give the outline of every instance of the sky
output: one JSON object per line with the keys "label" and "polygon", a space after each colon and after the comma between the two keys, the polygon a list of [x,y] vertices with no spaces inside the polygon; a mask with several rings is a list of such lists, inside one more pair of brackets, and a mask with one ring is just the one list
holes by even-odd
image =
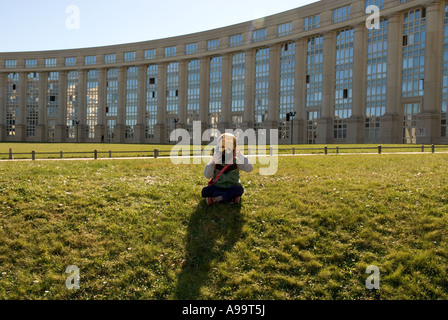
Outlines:
{"label": "sky", "polygon": [[20,0],[16,1],[0,0],[0,52],[12,52],[39,51],[95,47],[153,40],[204,31],[227,26],[260,18],[306,5],[318,0],[192,0],[71,0]]}

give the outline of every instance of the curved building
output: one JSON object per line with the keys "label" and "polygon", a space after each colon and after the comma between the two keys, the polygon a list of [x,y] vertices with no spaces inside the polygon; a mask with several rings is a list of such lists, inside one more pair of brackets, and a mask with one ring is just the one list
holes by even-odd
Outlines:
{"label": "curved building", "polygon": [[222,132],[226,129],[279,129],[279,143],[447,143],[448,39],[448,2],[440,0],[323,0],[312,4],[257,20],[199,33],[146,42],[82,49],[38,52],[0,53],[0,141],[57,142],[97,142],[101,141],[123,143],[168,143],[174,128],[192,129],[194,121],[201,121],[202,130],[216,128]]}

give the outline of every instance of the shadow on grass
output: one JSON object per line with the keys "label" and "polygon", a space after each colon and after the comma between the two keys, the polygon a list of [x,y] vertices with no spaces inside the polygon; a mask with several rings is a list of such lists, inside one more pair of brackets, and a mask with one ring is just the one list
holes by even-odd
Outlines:
{"label": "shadow on grass", "polygon": [[231,250],[240,238],[243,224],[244,222],[240,213],[241,209],[241,205],[229,204],[219,204],[212,207],[208,207],[203,199],[198,205],[192,214],[189,222],[186,240],[186,254],[185,261],[179,276],[176,292],[176,298],[180,300],[196,300],[200,295],[200,291],[202,287],[207,285],[210,276],[211,268],[213,262],[224,261],[225,253]]}

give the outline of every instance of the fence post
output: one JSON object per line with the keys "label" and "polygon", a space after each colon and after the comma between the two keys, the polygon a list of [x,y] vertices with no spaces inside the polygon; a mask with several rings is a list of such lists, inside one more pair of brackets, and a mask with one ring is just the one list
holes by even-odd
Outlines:
{"label": "fence post", "polygon": [[378,154],[382,154],[382,146],[380,146],[382,145],[378,146]]}
{"label": "fence post", "polygon": [[63,151],[60,151],[60,158],[63,159]]}
{"label": "fence post", "polygon": [[336,149],[336,154],[339,154],[339,146],[337,146]]}
{"label": "fence post", "polygon": [[109,150],[109,158],[112,158],[112,152],[113,151]]}
{"label": "fence post", "polygon": [[325,145],[324,150],[325,155],[328,155],[328,147],[326,146]]}
{"label": "fence post", "polygon": [[431,149],[432,149],[432,153],[435,153],[435,146],[436,145],[432,144]]}
{"label": "fence post", "polygon": [[295,154],[295,147],[292,148],[293,154],[294,156]]}
{"label": "fence post", "polygon": [[13,153],[11,147],[9,150],[9,160],[12,160],[13,158]]}
{"label": "fence post", "polygon": [[94,150],[94,159],[97,160],[98,158],[98,154],[97,150]]}
{"label": "fence post", "polygon": [[158,149],[154,149],[154,158],[157,159],[159,155],[159,150]]}
{"label": "fence post", "polygon": [[35,161],[36,160],[35,157],[35,151],[32,151],[32,160]]}
{"label": "fence post", "polygon": [[273,154],[273,147],[270,147],[270,155],[272,158]]}
{"label": "fence post", "polygon": [[426,146],[422,145],[421,149],[424,154],[425,151],[425,147]]}

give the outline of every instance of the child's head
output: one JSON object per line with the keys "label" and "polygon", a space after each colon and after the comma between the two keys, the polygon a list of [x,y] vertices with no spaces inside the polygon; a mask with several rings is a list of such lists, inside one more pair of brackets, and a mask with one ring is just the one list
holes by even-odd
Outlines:
{"label": "child's head", "polygon": [[237,146],[237,139],[233,134],[225,133],[220,136],[218,140],[218,149],[222,152],[231,153],[231,152],[236,150]]}

